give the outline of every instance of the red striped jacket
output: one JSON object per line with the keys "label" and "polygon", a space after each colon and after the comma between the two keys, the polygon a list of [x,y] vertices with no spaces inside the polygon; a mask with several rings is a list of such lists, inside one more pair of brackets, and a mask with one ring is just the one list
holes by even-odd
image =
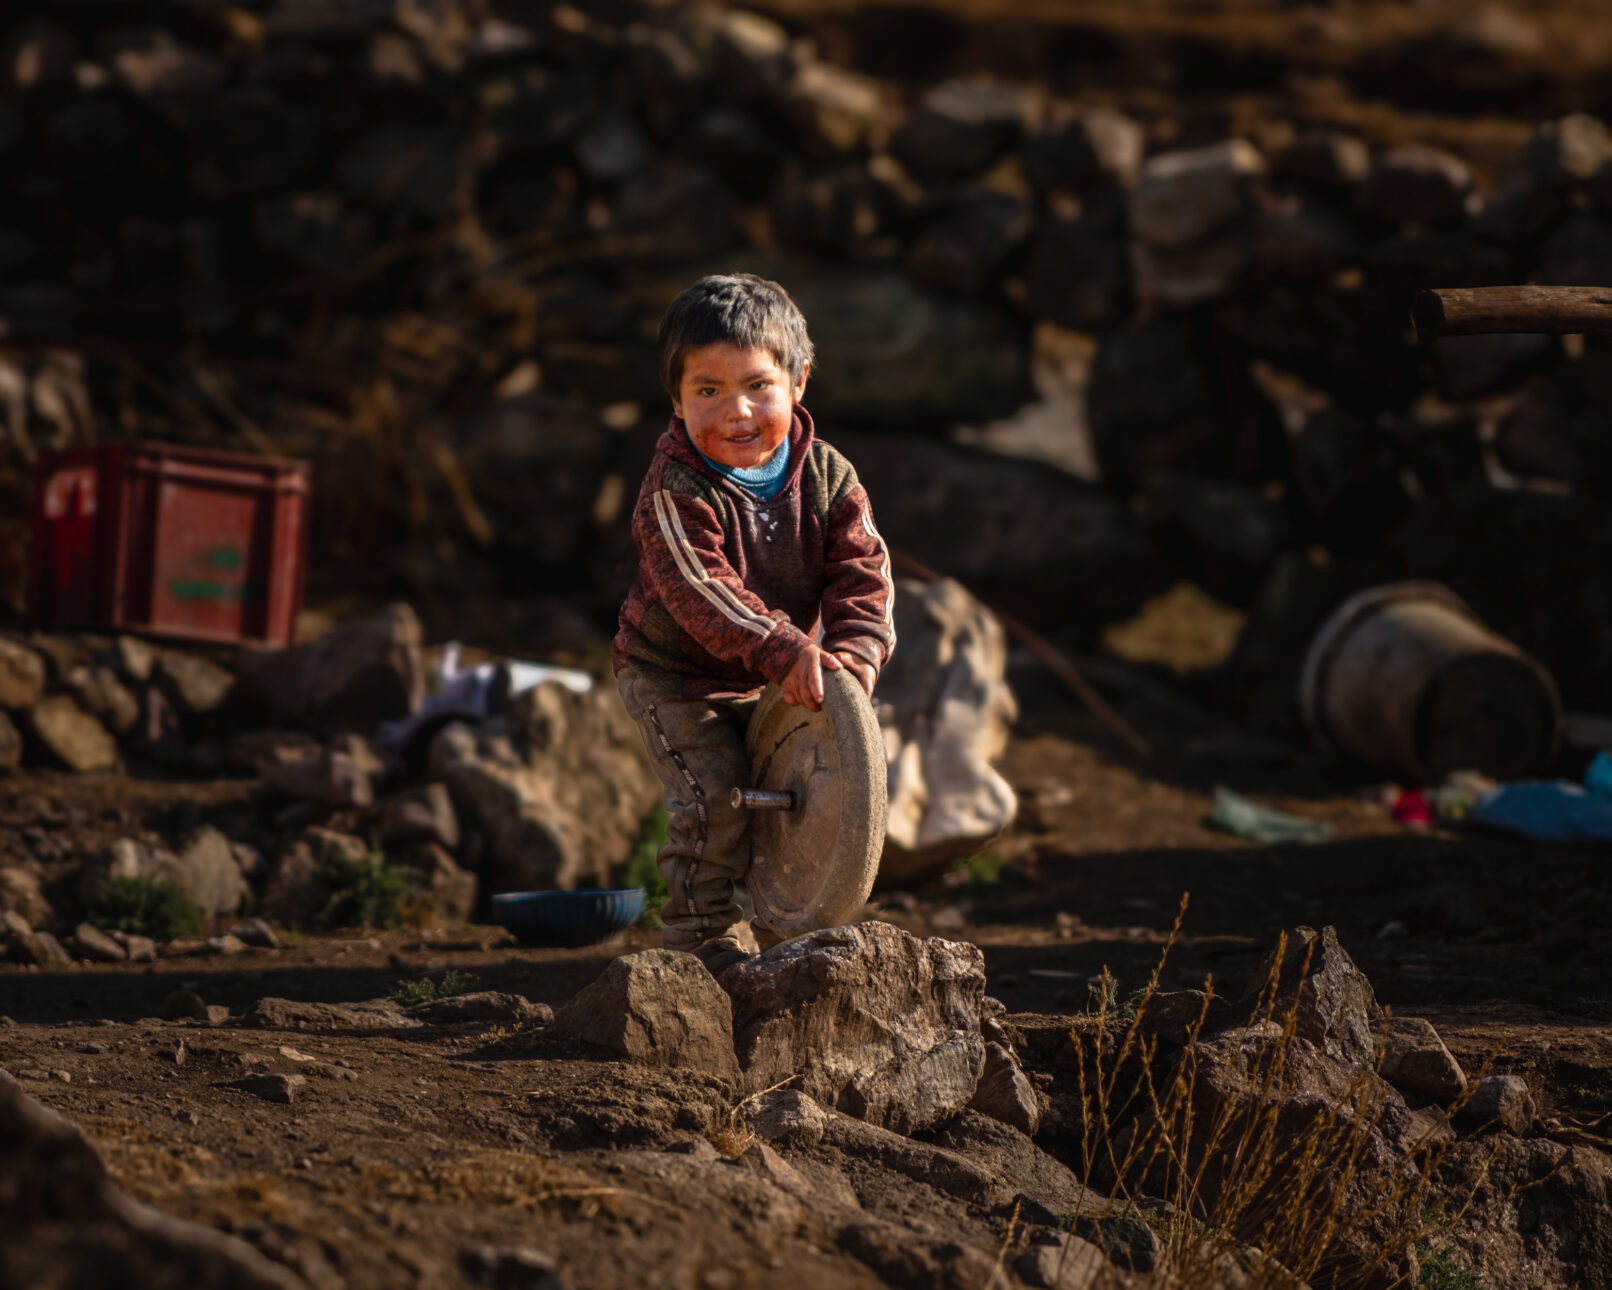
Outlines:
{"label": "red striped jacket", "polygon": [[848,460],[815,436],[811,416],[797,405],[790,433],[790,463],[784,487],[773,499],[761,500],[713,472],[690,443],[684,423],[675,416],[658,442],[635,507],[632,528],[640,559],[638,573],[622,608],[613,652],[616,672],[631,662],[682,675],[688,697],[752,692],[769,680],[780,682],[821,628],[823,649],[848,652],[881,669],[894,646],[893,593],[888,552],[874,525],[868,498]]}

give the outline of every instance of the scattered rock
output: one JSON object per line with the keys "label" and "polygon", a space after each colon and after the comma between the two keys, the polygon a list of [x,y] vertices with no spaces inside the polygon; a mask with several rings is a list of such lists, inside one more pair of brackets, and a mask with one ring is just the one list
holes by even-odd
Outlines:
{"label": "scattered rock", "polygon": [[1468,198],[1473,189],[1472,173],[1465,163],[1447,152],[1423,144],[1405,144],[1390,149],[1379,157],[1360,189],[1360,205],[1369,213],[1393,221],[1431,226],[1455,224],[1465,216]]}
{"label": "scattered rock", "polygon": [[800,1089],[820,1103],[903,1134],[927,1128],[963,1109],[974,1094],[985,1062],[984,1042],[978,1031],[985,986],[982,954],[972,945],[934,939],[922,940],[886,923],[866,922],[820,931],[783,943],[724,972],[723,985],[732,996],[735,1043],[750,1086],[764,1089],[796,1075]]}
{"label": "scattered rock", "polygon": [[117,663],[124,676],[138,684],[143,684],[150,680],[156,663],[157,651],[150,643],[134,636],[120,635],[113,644]]}
{"label": "scattered rock", "polygon": [[474,728],[452,724],[431,744],[431,777],[447,783],[461,823],[485,836],[487,849],[480,873],[493,891],[607,886],[611,868],[626,860],[645,816],[662,791],[649,767],[639,735],[616,695],[600,689],[580,694],[555,681],[521,692],[509,713]]}
{"label": "scattered rock", "polygon": [[740,1070],[734,1053],[733,1004],[695,956],[666,950],[650,950],[614,959],[603,975],[555,1011],[554,1029],[627,1059],[655,1066],[684,1067],[737,1078]]}
{"label": "scattered rock", "polygon": [[1056,1290],[1086,1290],[1094,1285],[1107,1260],[1101,1249],[1077,1236],[1065,1235],[1050,1243],[1032,1245],[1015,1263],[1016,1270],[1028,1285]]}
{"label": "scattered rock", "polygon": [[307,1085],[306,1077],[296,1074],[264,1074],[237,1081],[235,1086],[266,1101],[289,1105],[296,1100]]}
{"label": "scattered rock", "polygon": [[952,80],[931,89],[891,139],[892,152],[924,182],[964,179],[979,172],[1018,143],[1026,130],[1031,110],[1025,91],[1017,87],[972,80]]}
{"label": "scattered rock", "polygon": [[287,926],[301,927],[314,925],[333,894],[325,877],[325,868],[332,860],[361,861],[369,854],[366,844],[359,838],[333,830],[315,827],[302,831],[271,863],[259,905],[263,917]]}
{"label": "scattered rock", "polygon": [[86,712],[70,696],[57,694],[45,697],[29,710],[27,717],[32,733],[51,756],[71,770],[80,773],[109,770],[118,764],[117,744],[101,723]]}
{"label": "scattered rock", "polygon": [[553,1018],[553,1011],[546,1005],[534,1004],[523,996],[492,991],[482,991],[439,999],[410,1007],[407,1011],[410,1017],[439,1024],[479,1022],[521,1024],[526,1023],[545,1024]]}
{"label": "scattered rock", "polygon": [[111,668],[99,666],[80,666],[72,670],[64,680],[81,706],[119,736],[129,733],[137,724],[139,717],[139,703],[134,694],[125,687]]}
{"label": "scattered rock", "polygon": [[243,1024],[256,1028],[308,1031],[368,1031],[419,1028],[423,1022],[406,1014],[388,999],[355,1004],[301,1002],[275,997],[265,997],[257,1000],[245,1015]]}
{"label": "scattered rock", "polygon": [[43,892],[42,880],[36,865],[26,864],[0,868],[0,913],[15,913],[31,926],[47,923],[52,919],[52,909]]}
{"label": "scattered rock", "polygon": [[1135,181],[1146,149],[1146,130],[1140,123],[1113,108],[1097,107],[1082,110],[1073,120],[1033,137],[1021,148],[1021,163],[1027,182],[1042,192],[1065,185],[1080,190],[1103,184],[1129,188]]}
{"label": "scattered rock", "polygon": [[0,637],[0,708],[22,711],[33,708],[42,698],[46,679],[46,670],[43,658],[34,650],[14,640]]}
{"label": "scattered rock", "polygon": [[279,938],[267,922],[260,918],[253,918],[237,924],[230,929],[230,934],[237,938],[246,945],[254,948],[271,949],[278,949],[281,943]]}
{"label": "scattered rock", "polygon": [[379,829],[380,840],[384,845],[395,846],[423,842],[435,844],[451,851],[458,847],[460,836],[459,824],[447,786],[439,783],[431,783],[407,790],[388,799],[383,809]]}
{"label": "scattered rock", "polygon": [[157,956],[157,947],[155,941],[146,937],[120,931],[113,931],[110,935],[114,941],[124,949],[131,963],[154,962]]}
{"label": "scattered rock", "polygon": [[196,653],[176,650],[164,650],[157,655],[155,671],[180,710],[192,716],[202,716],[216,711],[223,706],[235,684],[235,677],[230,672]]}
{"label": "scattered rock", "polygon": [[1431,1023],[1422,1018],[1394,1016],[1389,1019],[1383,1057],[1379,1071],[1382,1077],[1397,1088],[1423,1094],[1448,1103],[1458,1097],[1466,1090],[1467,1079],[1458,1061],[1449,1051]]}
{"label": "scattered rock", "polygon": [[1556,187],[1575,187],[1596,180],[1612,165],[1612,132],[1598,119],[1583,113],[1574,113],[1559,120],[1541,125],[1524,152],[1524,162],[1541,181]]}
{"label": "scattered rock", "polygon": [[1258,150],[1242,139],[1232,139],[1205,148],[1161,153],[1144,162],[1130,200],[1130,226],[1137,238],[1155,247],[1174,248],[1197,243],[1247,210],[1252,199],[1252,182],[1265,171],[1265,163]]}
{"label": "scattered rock", "polygon": [[188,1290],[308,1290],[302,1278],[239,1238],[165,1215],[129,1199],[112,1183],[102,1158],[80,1129],[23,1093],[15,1081],[0,1072],[0,1138],[8,1145],[0,1160],[0,1190],[7,1198],[8,1233],[4,1258],[8,1282],[21,1286],[105,1284],[108,1268],[116,1267],[121,1284],[186,1286]]}
{"label": "scattered rock", "polygon": [[550,1255],[530,1247],[511,1247],[477,1246],[461,1254],[460,1264],[466,1276],[479,1285],[494,1287],[498,1290],[569,1290],[569,1284],[559,1271],[557,1263]]}
{"label": "scattered rock", "polygon": [[0,772],[15,770],[22,762],[24,747],[22,736],[11,719],[4,711],[0,711]]}
{"label": "scattered rock", "polygon": [[1001,1043],[987,1042],[984,1067],[974,1094],[968,1104],[968,1108],[1010,1125],[1032,1136],[1039,1130],[1041,1115],[1040,1099],[1021,1068],[1012,1050]]}
{"label": "scattered rock", "polygon": [[432,842],[414,845],[395,858],[395,864],[412,871],[417,876],[421,889],[429,896],[441,918],[449,922],[469,922],[476,908],[479,886],[476,875],[458,864],[445,848]]}
{"label": "scattered rock", "polygon": [[1222,997],[1200,990],[1186,990],[1154,993],[1149,999],[1139,1021],[1139,1027],[1143,1033],[1152,1034],[1178,1045],[1186,1045],[1196,1034],[1206,1037],[1231,1024],[1235,1014],[1232,1005]]}
{"label": "scattered rock", "polygon": [[223,750],[223,768],[238,773],[263,776],[273,768],[319,756],[323,746],[316,738],[300,731],[271,730],[242,731],[229,739]]}
{"label": "scattered rock", "polygon": [[245,942],[231,933],[224,934],[207,939],[207,947],[210,952],[216,955],[226,956],[244,953],[248,947]]}
{"label": "scattered rock", "polygon": [[345,624],[315,641],[279,650],[246,650],[240,658],[238,675],[243,696],[273,722],[329,734],[350,730],[369,731],[382,721],[406,715],[416,708],[424,694],[424,674],[420,656],[421,630],[417,617],[409,606],[397,603],[376,616]]}
{"label": "scattered rock", "polygon": [[171,992],[164,997],[158,1007],[157,1016],[164,1021],[175,1021],[195,1017],[206,1017],[207,1005],[200,995],[193,991],[181,989]]}
{"label": "scattered rock", "polygon": [[993,1259],[981,1250],[959,1244],[952,1233],[938,1230],[918,1220],[900,1224],[869,1216],[845,1223],[835,1236],[839,1249],[866,1265],[885,1284],[915,1290],[976,1290],[999,1283]]}
{"label": "scattered rock", "polygon": [[1458,1112],[1456,1118],[1458,1125],[1476,1131],[1499,1132],[1522,1135],[1531,1129],[1536,1118],[1536,1107],[1527,1083],[1522,1077],[1507,1074],[1485,1076],[1475,1085],[1467,1102]]}
{"label": "scattered rock", "polygon": [[940,579],[928,584],[907,577],[896,581],[895,624],[902,648],[882,674],[876,703],[889,765],[887,841],[879,872],[882,883],[920,882],[960,856],[972,854],[1009,824],[1017,811],[1017,795],[991,764],[1006,748],[1009,729],[1019,710],[1005,679],[1007,649],[1005,633],[998,619],[953,579]]}
{"label": "scattered rock", "polygon": [[1334,927],[1324,927],[1320,933],[1302,925],[1287,933],[1284,947],[1273,949],[1253,972],[1240,1007],[1254,1006],[1275,972],[1279,984],[1271,1017],[1281,1021],[1290,1007],[1296,1010],[1297,1034],[1323,1050],[1330,1057],[1367,1069],[1375,1064],[1377,1040],[1384,1021],[1370,982],[1341,948]]}
{"label": "scattered rock", "polygon": [[796,1089],[785,1088],[771,1090],[745,1100],[737,1110],[738,1119],[758,1136],[767,1141],[798,1147],[812,1146],[821,1141],[829,1121],[829,1115],[810,1097]]}
{"label": "scattered rock", "polygon": [[41,966],[67,966],[73,959],[53,934],[45,931],[31,929],[14,914],[9,913],[4,916],[7,948],[9,955],[14,961]]}
{"label": "scattered rock", "polygon": [[127,950],[114,939],[90,923],[82,922],[74,929],[73,938],[79,957],[96,962],[122,962],[129,957]]}
{"label": "scattered rock", "polygon": [[370,806],[374,799],[374,789],[370,773],[359,760],[346,752],[331,748],[306,758],[269,764],[263,767],[261,774],[265,789],[291,798],[337,809],[361,809]]}
{"label": "scattered rock", "polygon": [[240,911],[251,900],[251,890],[235,860],[229,839],[215,827],[203,826],[185,844],[170,875],[159,872],[156,876],[169,876],[187,897],[208,916],[227,917]]}

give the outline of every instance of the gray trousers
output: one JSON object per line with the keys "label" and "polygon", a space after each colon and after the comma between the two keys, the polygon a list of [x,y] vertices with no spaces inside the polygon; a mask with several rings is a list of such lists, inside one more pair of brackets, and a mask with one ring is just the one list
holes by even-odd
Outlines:
{"label": "gray trousers", "polygon": [[731,805],[730,796],[734,787],[749,787],[750,773],[743,740],[757,700],[688,699],[682,696],[680,677],[630,665],[617,674],[618,687],[626,707],[639,728],[652,765],[663,786],[669,817],[668,836],[656,862],[670,894],[660,913],[664,924],[663,943],[668,949],[689,950],[731,928],[742,916],[734,898],[734,884],[744,879],[752,862],[748,811]]}

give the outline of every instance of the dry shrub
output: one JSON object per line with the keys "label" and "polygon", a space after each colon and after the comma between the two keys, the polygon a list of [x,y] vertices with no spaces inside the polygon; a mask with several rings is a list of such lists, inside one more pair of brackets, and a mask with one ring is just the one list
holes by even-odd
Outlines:
{"label": "dry shrub", "polygon": [[[1412,1247],[1427,1234],[1424,1214],[1431,1181],[1451,1135],[1439,1133],[1461,1106],[1442,1111],[1435,1125],[1415,1137],[1401,1133],[1396,1147],[1381,1132],[1387,1111],[1402,1116],[1397,1096],[1372,1069],[1355,1069],[1341,1086],[1341,1066],[1320,1060],[1298,1037],[1298,991],[1282,1001],[1281,944],[1246,1024],[1264,1038],[1250,1037],[1253,1054],[1235,1094],[1217,1103],[1204,1080],[1202,1037],[1213,995],[1213,981],[1205,981],[1205,1002],[1178,1056],[1163,1057],[1144,1023],[1189,902],[1184,894],[1173,926],[1146,986],[1134,1001],[1118,1006],[1106,968],[1092,1025],[1071,1029],[1084,1122],[1080,1147],[1083,1180],[1126,1202],[1160,1233],[1170,1265],[1184,1284],[1214,1284],[1236,1263],[1245,1287],[1273,1288],[1305,1282],[1335,1290],[1412,1284],[1415,1278]],[[1306,1097],[1302,1115],[1293,1115],[1301,1079],[1328,1078],[1321,1097]],[[1309,975],[1311,946],[1298,978]]]}

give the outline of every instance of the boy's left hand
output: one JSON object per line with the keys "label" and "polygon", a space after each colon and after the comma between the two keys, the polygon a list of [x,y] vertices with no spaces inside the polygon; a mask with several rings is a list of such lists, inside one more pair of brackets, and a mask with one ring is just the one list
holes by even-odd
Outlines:
{"label": "boy's left hand", "polygon": [[873,666],[854,654],[843,651],[835,651],[833,656],[839,660],[845,670],[850,671],[857,679],[867,695],[871,698],[877,677],[877,673]]}

